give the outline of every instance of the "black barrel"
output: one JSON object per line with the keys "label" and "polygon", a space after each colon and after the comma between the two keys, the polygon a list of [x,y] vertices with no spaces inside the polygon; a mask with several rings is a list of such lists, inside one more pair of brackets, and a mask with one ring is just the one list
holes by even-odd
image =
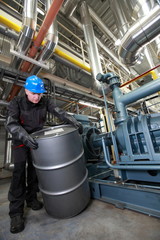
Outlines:
{"label": "black barrel", "polygon": [[89,186],[87,178],[87,170],[85,164],[84,153],[81,140],[77,130],[73,127],[69,125],[61,125],[59,126],[46,128],[31,135],[38,141],[39,148],[32,151],[33,159],[33,163],[36,169],[37,174],[39,182],[39,187],[42,194],[43,199],[45,208],[48,214],[56,218],[68,218],[76,215],[82,211],[87,205],[89,201],[90,197],[90,193]]}

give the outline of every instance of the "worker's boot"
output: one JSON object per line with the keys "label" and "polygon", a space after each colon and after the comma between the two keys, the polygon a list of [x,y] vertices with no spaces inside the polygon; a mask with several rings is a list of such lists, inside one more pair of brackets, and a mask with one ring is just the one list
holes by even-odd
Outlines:
{"label": "worker's boot", "polygon": [[11,218],[11,222],[10,231],[12,233],[18,233],[24,230],[25,226],[24,225],[24,218],[20,215],[16,216],[15,216]]}
{"label": "worker's boot", "polygon": [[34,201],[28,202],[27,203],[27,207],[31,208],[33,210],[39,210],[43,207],[43,203],[39,201],[36,199],[32,200]]}

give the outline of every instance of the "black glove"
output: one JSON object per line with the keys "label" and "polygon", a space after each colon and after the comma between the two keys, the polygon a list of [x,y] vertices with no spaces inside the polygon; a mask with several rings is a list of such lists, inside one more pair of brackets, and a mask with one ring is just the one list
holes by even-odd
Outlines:
{"label": "black glove", "polygon": [[83,126],[80,122],[79,125],[78,130],[79,134],[82,134],[83,132]]}
{"label": "black glove", "polygon": [[74,124],[75,128],[77,128],[80,135],[81,134],[83,133],[83,125],[81,123],[77,122],[75,123]]}
{"label": "black glove", "polygon": [[22,141],[24,145],[25,145],[33,149],[37,149],[38,148],[38,144],[27,132],[19,123],[17,119],[12,117],[13,116],[9,116],[7,119],[6,125],[6,129],[11,133],[14,139]]}
{"label": "black glove", "polygon": [[29,135],[24,139],[23,143],[25,143],[23,144],[30,148],[36,150],[34,149],[38,149],[38,143]]}

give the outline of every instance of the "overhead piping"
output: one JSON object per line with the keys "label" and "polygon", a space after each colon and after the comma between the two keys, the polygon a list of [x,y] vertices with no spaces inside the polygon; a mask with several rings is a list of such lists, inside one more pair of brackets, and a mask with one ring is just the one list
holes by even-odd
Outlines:
{"label": "overhead piping", "polygon": [[[112,58],[117,64],[121,66],[123,70],[130,74],[130,72],[119,60],[111,51],[111,50],[106,47],[99,39],[95,37],[97,44]],[[88,6],[90,12],[93,19],[98,26],[101,30],[103,32],[109,37],[115,39],[114,35],[111,35],[109,29],[105,27],[104,26],[103,22],[100,19],[90,7]],[[82,30],[83,30],[83,26],[82,25],[79,21],[78,19],[73,16],[73,10],[75,10],[75,7],[72,11],[72,9],[70,9],[70,14],[69,16],[67,15],[70,20],[75,25]],[[62,8],[61,11],[64,13],[62,14],[66,14],[66,12],[65,8]],[[70,0],[66,2],[69,3],[66,5],[70,5],[68,4],[71,3],[71,8],[72,6],[72,0]],[[67,6],[67,10],[69,7],[69,6]],[[64,6],[65,7],[65,3]]]}
{"label": "overhead piping", "polygon": [[[61,6],[64,0],[54,0],[52,3],[50,8],[49,11],[48,11],[43,23],[42,24],[38,34],[36,38],[33,42],[33,44],[29,52],[29,57],[31,58],[35,58],[39,48],[40,47],[43,40],[44,39],[49,28],[56,17]],[[27,72],[28,71],[31,64],[32,63],[26,62],[25,61],[21,69],[23,72]]]}
{"label": "overhead piping", "polygon": [[[47,33],[45,45],[44,45],[42,50],[38,57],[37,61],[42,62],[48,60],[51,56],[52,55],[55,48],[58,42],[58,38],[57,23],[56,18],[53,23],[51,25]],[[36,75],[41,69],[41,67],[34,65],[32,69],[31,68],[31,73]],[[52,0],[47,0],[46,5],[47,11],[49,10],[51,6]]]}
{"label": "overhead piping", "polygon": [[[26,55],[27,52],[30,46],[36,29],[37,19],[37,0],[33,0],[29,1],[30,0],[25,0],[24,3],[23,13],[22,30],[20,33],[19,39],[17,44],[16,45],[15,50],[20,53],[24,55]],[[14,56],[13,60],[11,63],[11,67],[15,68],[16,69],[20,69],[22,61],[22,59]]]}
{"label": "overhead piping", "polygon": [[[22,31],[21,31],[18,42],[16,47],[16,51],[22,53],[20,54],[26,55],[27,52],[29,48],[34,35],[36,28],[37,14],[37,0],[33,1],[35,0],[28,1],[30,0],[26,0],[24,1],[23,16]],[[10,101],[14,96],[18,94],[22,87],[15,84],[13,84],[11,91],[7,99],[7,101]],[[11,65],[12,69],[13,67],[18,70],[20,69],[22,63],[22,59],[20,58],[14,57],[13,60],[10,65]]]}
{"label": "overhead piping", "polygon": [[101,65],[100,58],[98,51],[98,49],[95,38],[92,24],[91,19],[89,14],[89,10],[87,5],[85,1],[83,1],[80,5],[80,13],[84,31],[85,40],[87,44],[87,50],[90,62],[92,74],[95,81],[94,84],[96,86],[93,86],[99,90],[97,91],[101,91],[101,85],[96,79],[96,77],[98,73],[102,73],[102,69]]}
{"label": "overhead piping", "polygon": [[159,67],[160,67],[160,65],[159,65],[155,66],[155,67],[151,69],[136,77],[126,82],[119,87],[123,87],[141,78],[149,74],[151,74],[154,80],[157,79],[157,75],[155,74],[153,70],[154,70]]}
{"label": "overhead piping", "polygon": [[114,19],[116,23],[116,27],[117,25],[119,29],[119,36],[120,38],[124,36],[124,34],[128,31],[131,21],[132,23],[130,11],[128,11],[127,3],[126,2],[128,1],[123,0],[119,1],[115,0],[110,0],[110,7],[112,11],[113,16],[114,14]]}
{"label": "overhead piping", "polygon": [[89,88],[84,87],[72,82],[67,80],[51,74],[50,73],[46,73],[41,71],[39,74],[40,77],[50,79],[48,80],[53,81],[55,82],[63,85],[64,86],[71,87],[78,90],[83,92],[86,93],[90,94],[97,97],[101,97],[101,95]]}
{"label": "overhead piping", "polygon": [[[59,56],[64,59],[65,59],[79,67],[85,70],[90,73],[91,71],[90,67],[82,63],[69,55],[65,52],[60,50],[57,46],[54,51],[54,55],[55,54]],[[12,26],[12,29],[16,31],[16,29],[19,29],[19,32],[21,28],[16,24],[12,22],[11,26],[10,27]],[[8,24],[8,19],[5,19],[4,24],[5,25],[9,27]],[[0,21],[1,23],[1,19],[0,17]],[[43,40],[42,44],[43,46],[43,42],[44,42]],[[81,27],[82,29],[82,24]]]}
{"label": "overhead piping", "polygon": [[[91,72],[90,67],[88,67],[85,65],[81,63],[72,57],[71,57],[67,54],[61,51],[60,52],[58,48],[56,48],[54,53],[67,60],[72,63],[89,72]],[[116,63],[121,66],[123,70],[130,74],[130,71],[120,62],[116,56],[112,53],[111,52],[97,37],[96,39],[97,43]],[[72,15],[68,17],[73,23],[75,25],[82,30],[83,30],[82,24],[74,17]],[[12,26],[11,28],[16,31],[17,28],[19,32],[21,28],[16,24],[12,22],[11,25]],[[4,23],[7,27],[8,25],[8,21],[9,20],[5,19]],[[0,20],[1,22],[1,17]]]}
{"label": "overhead piping", "polygon": [[146,16],[141,19],[129,29],[123,38],[121,42],[122,42],[121,46],[119,48],[119,55],[124,63],[127,65],[134,65],[137,61],[141,60],[141,56],[140,52],[141,48],[145,46],[146,45],[157,36],[159,35],[160,31],[160,8],[158,5],[152,9]]}
{"label": "overhead piping", "polygon": [[17,32],[20,32],[21,30],[21,26],[20,26],[6,18],[7,17],[1,16],[0,17],[0,22],[6,26],[7,26],[12,29],[13,29]]}
{"label": "overhead piping", "polygon": [[89,8],[89,12],[91,17],[93,20],[98,26],[102,31],[104,33],[113,41],[114,44],[117,40],[117,39],[114,35],[106,26],[102,21],[93,10],[91,7],[87,7]]}

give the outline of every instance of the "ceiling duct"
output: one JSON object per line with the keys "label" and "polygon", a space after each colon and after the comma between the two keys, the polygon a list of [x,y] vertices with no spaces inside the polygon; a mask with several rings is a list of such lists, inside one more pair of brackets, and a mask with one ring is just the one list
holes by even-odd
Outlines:
{"label": "ceiling duct", "polygon": [[[36,29],[37,13],[37,0],[25,0],[24,2],[23,15],[22,26],[22,30],[20,33],[19,39],[15,49],[18,52],[23,54],[25,56],[30,46]],[[16,69],[20,69],[21,63],[22,63],[22,59],[15,57],[13,57],[13,61],[11,63],[11,67],[15,68]]]}
{"label": "ceiling duct", "polygon": [[121,41],[121,45],[119,48],[119,55],[124,63],[127,65],[133,65],[137,62],[142,60],[142,56],[140,52],[141,49],[156,37],[159,35],[160,31],[160,6],[158,5],[157,5],[145,16],[141,19],[137,21],[137,23],[131,26],[131,27],[126,33]]}

